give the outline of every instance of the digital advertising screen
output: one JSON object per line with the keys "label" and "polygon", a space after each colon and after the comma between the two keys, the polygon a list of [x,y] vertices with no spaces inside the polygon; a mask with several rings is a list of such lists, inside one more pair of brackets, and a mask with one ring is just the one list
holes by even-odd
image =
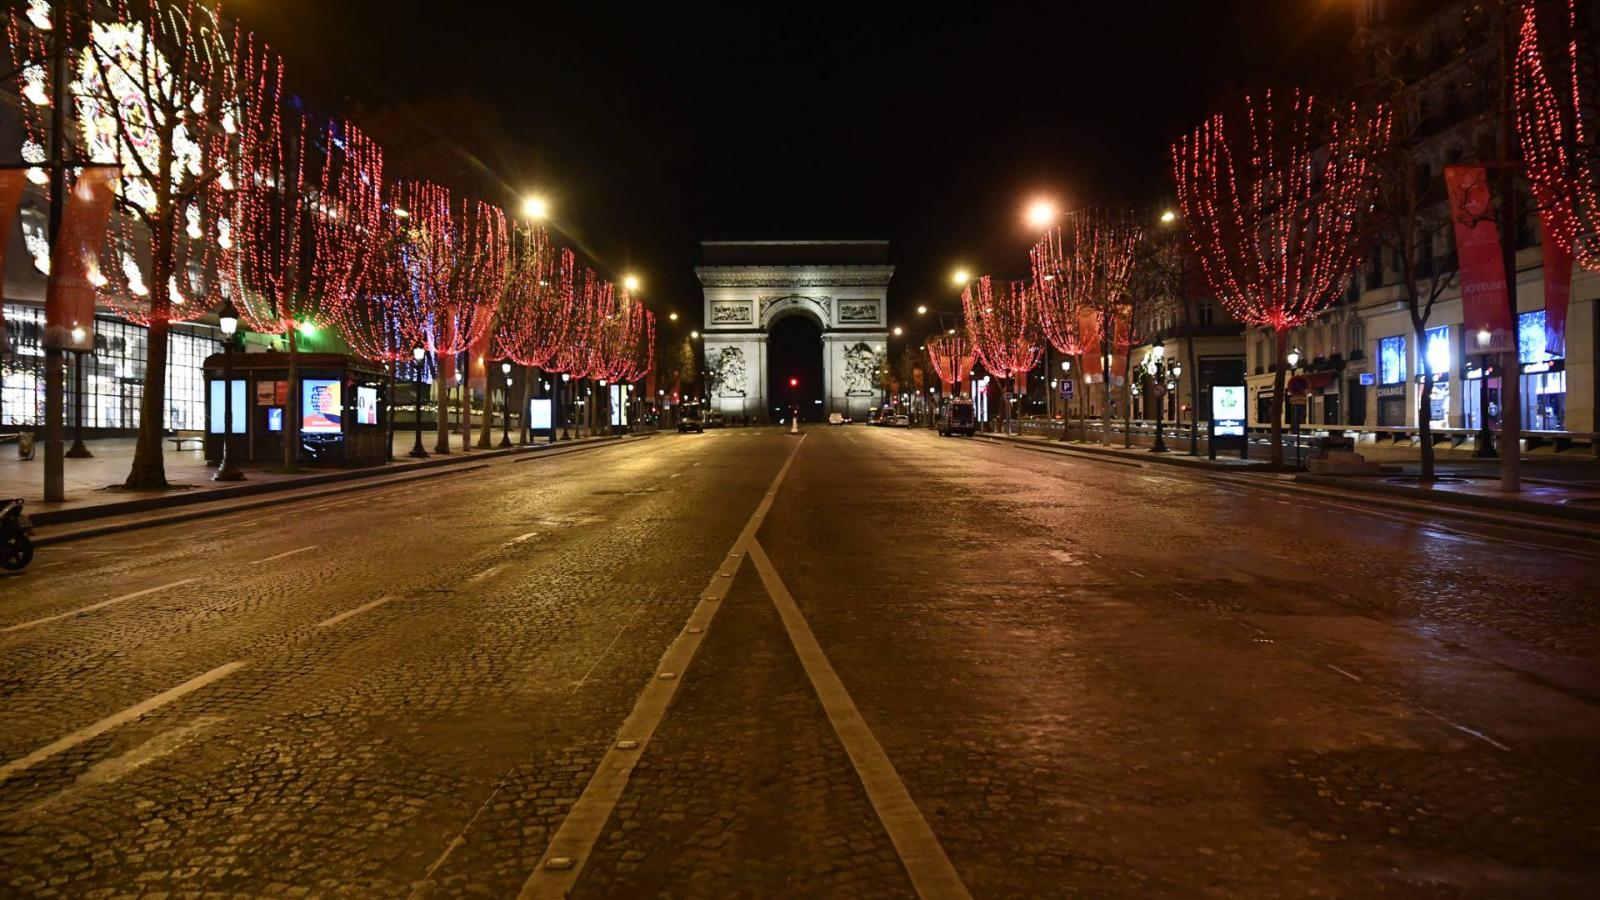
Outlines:
{"label": "digital advertising screen", "polygon": [[546,431],[552,429],[552,401],[547,398],[537,398],[530,401],[530,429],[534,431]]}
{"label": "digital advertising screen", "polygon": [[267,409],[268,419],[268,431],[274,433],[282,432],[284,428],[284,410],[280,407],[275,407]]}
{"label": "digital advertising screen", "polygon": [[[209,424],[209,433],[220,434],[225,430],[225,420],[227,416],[227,406],[223,388],[224,381],[218,380],[210,381]],[[247,432],[248,410],[246,403],[246,383],[243,379],[232,381],[232,434],[243,434]]]}
{"label": "digital advertising screen", "polygon": [[1246,390],[1244,386],[1214,386],[1212,388],[1212,405],[1213,435],[1219,437],[1241,437],[1245,435],[1246,413]]}
{"label": "digital advertising screen", "polygon": [[355,417],[357,425],[378,425],[378,390],[375,386],[358,385],[355,392]]}
{"label": "digital advertising screen", "polygon": [[337,380],[319,379],[308,379],[302,382],[302,420],[300,428],[302,433],[315,434],[341,433],[342,429],[341,383]]}

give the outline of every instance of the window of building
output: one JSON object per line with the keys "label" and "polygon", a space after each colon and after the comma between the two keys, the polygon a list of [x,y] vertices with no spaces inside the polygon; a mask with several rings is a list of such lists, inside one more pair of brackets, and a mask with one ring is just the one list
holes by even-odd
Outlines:
{"label": "window of building", "polygon": [[1425,374],[1434,375],[1449,375],[1452,363],[1452,355],[1449,340],[1449,328],[1444,326],[1425,331],[1425,349],[1422,360]]}
{"label": "window of building", "polygon": [[1407,378],[1406,339],[1403,334],[1379,339],[1379,369],[1380,383],[1384,385],[1402,384]]}
{"label": "window of building", "polygon": [[1361,320],[1357,319],[1350,322],[1348,332],[1348,347],[1351,354],[1364,354],[1364,328]]}
{"label": "window of building", "polygon": [[[66,383],[67,422],[75,422],[79,403],[77,365],[83,365],[82,415],[85,428],[132,431],[138,428],[147,354],[147,329],[102,315],[96,319],[95,351],[81,356],[70,355]],[[43,308],[9,304],[4,307],[9,352],[0,371],[0,418],[6,425],[35,426],[43,422],[44,392]],[[221,349],[215,330],[205,326],[174,325],[169,335],[165,428],[200,430],[204,425],[203,359]]]}

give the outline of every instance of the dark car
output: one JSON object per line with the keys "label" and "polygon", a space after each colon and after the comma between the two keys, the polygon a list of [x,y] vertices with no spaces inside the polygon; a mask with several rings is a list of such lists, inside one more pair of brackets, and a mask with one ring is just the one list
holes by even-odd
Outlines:
{"label": "dark car", "polygon": [[974,407],[972,401],[966,398],[956,398],[951,401],[940,419],[938,432],[942,436],[973,436],[976,431]]}
{"label": "dark car", "polygon": [[679,412],[677,430],[681,433],[703,433],[704,425],[699,409],[695,407],[682,407]]}

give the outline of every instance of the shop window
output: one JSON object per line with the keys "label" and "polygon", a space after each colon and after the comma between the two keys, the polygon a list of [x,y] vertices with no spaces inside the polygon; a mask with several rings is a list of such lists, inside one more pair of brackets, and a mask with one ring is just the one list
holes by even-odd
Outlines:
{"label": "shop window", "polygon": [[1447,376],[1451,370],[1452,358],[1448,327],[1441,326],[1425,332],[1426,345],[1423,360],[1425,374],[1436,376]]}
{"label": "shop window", "polygon": [[1379,372],[1381,384],[1388,385],[1404,383],[1407,377],[1406,340],[1404,336],[1383,337],[1379,342]]}

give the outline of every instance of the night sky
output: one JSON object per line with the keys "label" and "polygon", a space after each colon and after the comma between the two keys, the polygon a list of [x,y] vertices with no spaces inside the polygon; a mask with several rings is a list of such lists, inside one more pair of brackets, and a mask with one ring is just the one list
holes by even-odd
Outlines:
{"label": "night sky", "polygon": [[222,0],[288,58],[296,88],[316,110],[365,114],[400,105],[425,110],[415,127],[433,131],[479,162],[506,202],[533,188],[552,198],[560,231],[609,274],[640,273],[650,306],[698,321],[701,297],[692,271],[701,239],[886,238],[899,268],[891,291],[891,320],[899,323],[918,302],[951,307],[948,274],[954,265],[1021,276],[1031,238],[1019,215],[1029,198],[1048,194],[1067,207],[1095,203],[1155,206],[1168,194],[1165,149],[1220,99],[1241,88],[1324,81],[1347,60],[1357,0],[1143,0],[982,4],[752,3],[729,7],[683,3],[497,3],[480,0]]}

